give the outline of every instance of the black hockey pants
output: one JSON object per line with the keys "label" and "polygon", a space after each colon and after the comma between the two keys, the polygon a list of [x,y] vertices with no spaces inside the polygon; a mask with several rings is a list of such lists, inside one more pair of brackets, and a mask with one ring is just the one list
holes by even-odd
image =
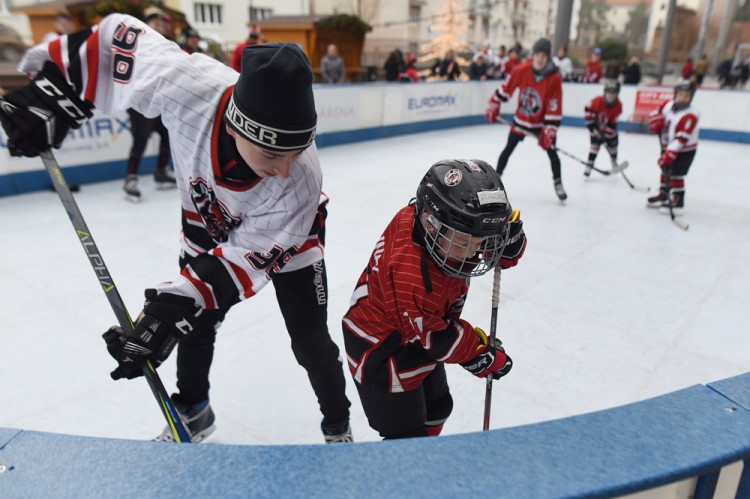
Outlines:
{"label": "black hockey pants", "polygon": [[[524,139],[525,135],[516,133],[511,130],[508,136],[508,140],[504,150],[500,154],[496,170],[502,176],[504,169],[505,169],[510,156],[518,143]],[[561,165],[560,160],[555,149],[551,148],[546,151],[550,161],[550,165],[553,176],[553,179],[561,179]]]}
{"label": "black hockey pants", "polygon": [[168,132],[162,121],[160,116],[155,118],[148,118],[132,109],[127,110],[130,119],[130,123],[133,141],[129,155],[127,170],[127,174],[137,174],[139,165],[150,137],[155,130],[159,135],[160,139],[157,168],[163,169],[167,164],[171,152],[169,143]]}
{"label": "black hockey pants", "polygon": [[[297,361],[306,371],[325,420],[332,423],[348,418],[350,403],[345,394],[345,379],[337,345],[331,339],[327,326],[327,280],[324,259],[297,271],[276,274],[272,280],[280,309],[285,321],[293,352]],[[213,356],[216,331],[228,310],[206,310],[202,315],[202,320],[191,333],[180,341],[177,350],[177,384],[181,401],[191,404],[206,400],[209,392],[209,371]],[[286,378],[279,377],[280,382]]]}
{"label": "black hockey pants", "polygon": [[441,426],[452,412],[453,402],[449,389],[444,364],[438,363],[432,373],[427,376],[419,387],[413,390],[395,393],[372,389],[355,382],[366,416],[371,427],[379,432],[380,436],[386,439],[405,438],[427,436],[427,426]]}

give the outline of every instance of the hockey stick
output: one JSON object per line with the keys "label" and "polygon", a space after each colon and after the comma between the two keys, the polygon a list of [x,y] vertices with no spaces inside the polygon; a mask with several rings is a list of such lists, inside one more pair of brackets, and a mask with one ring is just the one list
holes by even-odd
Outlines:
{"label": "hockey stick", "polygon": [[650,187],[638,186],[632,183],[629,179],[625,174],[624,171],[620,171],[620,173],[623,179],[624,179],[631,189],[636,190],[642,192],[648,192],[650,191]]}
{"label": "hockey stick", "polygon": [[[492,304],[489,345],[493,346],[499,346],[503,343],[499,340],[496,340],[497,318],[499,302],[499,297],[501,277],[501,269],[499,265],[495,268],[493,279]],[[483,431],[489,430],[491,406],[492,388],[493,379],[491,375],[486,378],[485,402],[484,411]]]}
{"label": "hockey stick", "polygon": [[[617,165],[613,166],[611,170],[602,170],[592,165],[591,168],[596,171],[606,176],[613,175],[620,173],[629,166],[629,161],[625,161]],[[555,147],[555,150],[570,158],[575,160],[580,163],[588,167],[589,163],[578,157],[558,147]]]}
{"label": "hockey stick", "polygon": [[[610,171],[600,169],[592,165],[591,168],[601,174],[607,176],[618,173],[628,167],[629,163],[626,161],[612,168]],[[568,152],[560,148],[555,145],[554,150],[555,150],[577,161],[585,166],[591,166],[587,162]],[[513,124],[506,120],[502,116],[498,115],[498,120],[507,125],[513,128]],[[521,129],[515,128],[525,135],[531,135],[530,133]]]}
{"label": "hockey stick", "polygon": [[[71,221],[79,239],[113,310],[119,324],[128,336],[133,333],[134,327],[133,321],[127,311],[121,297],[93,239],[67,183],[51,150],[41,151],[40,156],[49,175],[53,185]],[[190,437],[183,424],[166,390],[150,360],[143,368],[143,373],[158,403],[176,442],[190,442]]]}
{"label": "hockey stick", "polygon": [[689,224],[675,215],[673,209],[672,198],[670,194],[671,178],[665,168],[664,173],[667,183],[668,187],[667,192],[667,205],[669,213],[671,220],[676,226],[685,231],[687,231],[689,227]]}
{"label": "hockey stick", "polygon": [[[668,166],[662,169],[667,185],[667,205],[671,221],[679,228],[685,231],[689,229],[689,224],[675,216],[673,208],[671,193],[671,178],[668,172]],[[662,137],[663,131],[660,131],[658,135],[657,135],[659,142],[661,154],[663,154],[666,148],[662,142]]]}

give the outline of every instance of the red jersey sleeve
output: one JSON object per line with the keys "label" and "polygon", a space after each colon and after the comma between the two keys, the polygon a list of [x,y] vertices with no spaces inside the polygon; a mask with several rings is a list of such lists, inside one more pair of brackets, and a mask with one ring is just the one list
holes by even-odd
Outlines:
{"label": "red jersey sleeve", "polygon": [[545,98],[545,110],[543,118],[543,122],[545,126],[552,126],[556,127],[560,125],[562,118],[562,83],[559,73],[555,73],[552,75],[547,77],[549,81]]}

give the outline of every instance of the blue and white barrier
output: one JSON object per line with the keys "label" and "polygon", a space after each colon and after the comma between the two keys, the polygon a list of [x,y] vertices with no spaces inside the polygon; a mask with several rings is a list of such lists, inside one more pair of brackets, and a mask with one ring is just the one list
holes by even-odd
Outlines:
{"label": "blue and white barrier", "polygon": [[[497,81],[483,82],[444,82],[411,84],[375,83],[344,85],[316,85],[314,90],[319,118],[317,141],[319,147],[439,129],[485,123],[483,116],[487,100],[496,87]],[[124,113],[119,116],[96,115],[80,129],[72,132],[56,156],[68,181],[78,184],[124,178],[128,153],[132,141],[128,116]],[[700,89],[693,100],[702,113],[701,138],[750,143],[750,92]],[[52,186],[40,160],[35,158],[12,158],[8,155],[5,136],[0,130],[0,196],[45,189]],[[592,97],[602,92],[602,85],[566,83],[563,90],[563,125],[583,126],[583,109]],[[623,106],[621,128],[625,129],[633,113],[637,90],[644,87],[623,86],[620,95]],[[156,155],[156,140],[151,140],[140,173],[150,173],[156,161],[147,159]],[[507,117],[516,110],[516,98],[501,107]]]}
{"label": "blue and white barrier", "polygon": [[82,437],[0,428],[0,496],[6,498],[54,497],[154,497],[167,498],[198,497],[491,497],[514,498],[613,497],[649,490],[650,498],[694,497],[698,499],[750,496],[750,373],[705,385],[697,385],[648,400],[588,414],[524,426],[445,437],[334,445],[252,446],[177,444]]}

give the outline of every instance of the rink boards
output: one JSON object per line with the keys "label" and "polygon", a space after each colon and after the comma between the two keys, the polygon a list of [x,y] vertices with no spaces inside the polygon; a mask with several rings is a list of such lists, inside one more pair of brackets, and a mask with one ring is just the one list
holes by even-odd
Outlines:
{"label": "rink boards", "polygon": [[511,498],[612,497],[648,490],[649,497],[750,498],[750,373],[705,385],[697,385],[648,400],[598,412],[524,426],[444,437],[335,445],[242,446],[199,444],[176,444],[83,437],[0,428],[0,496],[7,498],[26,497],[395,497],[504,497]]}
{"label": "rink boards", "polygon": [[[314,90],[319,120],[316,141],[319,147],[394,136],[437,129],[486,123],[483,116],[488,98],[497,86],[497,81],[483,82],[450,82],[407,84],[393,83],[374,83],[343,85],[316,85]],[[78,130],[72,131],[62,147],[55,154],[68,182],[80,184],[124,178],[129,149],[132,142],[129,119],[126,113],[116,116],[105,116],[98,113]],[[693,102],[701,112],[701,139],[750,142],[750,92],[699,89]],[[51,185],[39,158],[11,158],[7,155],[6,136],[0,129],[0,196],[46,189]],[[584,126],[583,108],[592,98],[602,92],[603,85],[566,83],[563,89],[563,124],[569,126]],[[637,96],[656,87],[623,86],[620,95],[623,107],[619,129],[630,130],[638,128],[638,118],[634,117]],[[147,175],[154,169],[158,142],[155,137],[149,144],[140,172]],[[502,113],[508,118],[516,111],[516,97],[502,107]]]}

